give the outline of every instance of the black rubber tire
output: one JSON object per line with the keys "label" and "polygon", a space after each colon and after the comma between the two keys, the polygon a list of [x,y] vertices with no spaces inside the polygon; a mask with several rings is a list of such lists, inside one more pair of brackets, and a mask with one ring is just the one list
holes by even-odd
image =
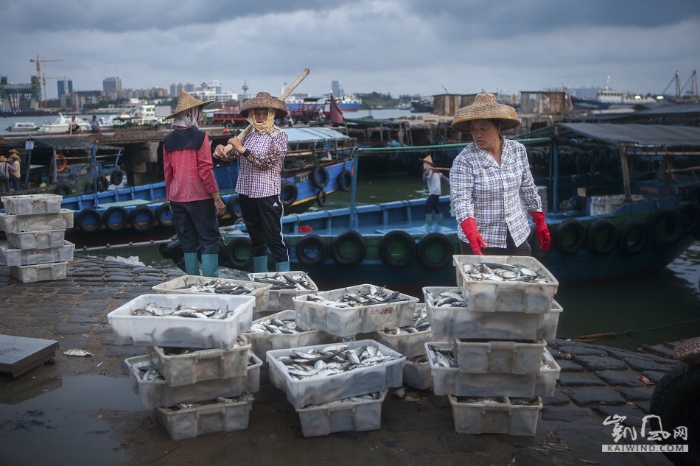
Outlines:
{"label": "black rubber tire", "polygon": [[[226,258],[233,268],[240,270],[252,270],[253,264],[252,244],[250,238],[241,236],[231,239],[227,245],[225,250]],[[239,255],[243,256],[240,250],[242,248],[247,249],[247,257],[239,257]]]}
{"label": "black rubber tire", "polygon": [[684,217],[687,223],[687,230],[696,240],[700,240],[700,206],[691,202],[683,201],[674,208],[679,211]]}
{"label": "black rubber tire", "polygon": [[316,199],[319,207],[324,207],[327,201],[327,195],[325,191],[321,190],[317,193]]}
{"label": "black rubber tire", "polygon": [[351,171],[345,169],[338,175],[337,179],[338,189],[343,192],[348,192],[351,188],[353,176]]}
{"label": "black rubber tire", "polygon": [[414,259],[416,250],[416,244],[414,238],[409,234],[402,230],[393,230],[383,236],[380,241],[378,247],[379,256],[383,263],[391,267],[398,268],[406,266]]}
{"label": "black rubber tire", "polygon": [[[358,231],[350,230],[334,238],[331,243],[331,256],[334,261],[340,265],[349,266],[354,266],[360,264],[365,258],[367,251],[366,241]],[[350,250],[355,249],[354,254],[349,257],[345,257],[341,252],[341,247],[350,242]]]}
{"label": "black rubber tire", "polygon": [[687,441],[672,435],[660,442],[666,444],[687,444],[689,452],[685,453],[663,453],[676,465],[700,465],[700,365],[691,365],[680,363],[675,367],[665,374],[656,386],[650,401],[650,413],[660,417],[663,430],[672,434],[675,428],[682,426],[687,428],[688,437]]}
{"label": "black rubber tire", "polygon": [[604,218],[600,218],[593,221],[589,226],[587,234],[586,247],[593,254],[599,256],[604,256],[609,254],[616,249],[619,233],[616,226],[610,221]]}
{"label": "black rubber tire", "polygon": [[232,219],[237,219],[242,218],[242,212],[240,206],[239,199],[239,195],[235,194],[230,197],[227,202],[227,210]]}
{"label": "black rubber tire", "polygon": [[298,190],[297,186],[293,183],[288,181],[283,181],[281,185],[280,197],[284,208],[289,207],[296,201],[298,194]]}
{"label": "black rubber tire", "polygon": [[180,258],[184,257],[184,252],[180,243],[178,239],[174,239],[167,243],[163,243],[159,245],[159,252],[164,259],[173,259]]}
{"label": "black rubber tire", "polygon": [[68,196],[72,193],[72,189],[70,185],[66,183],[59,183],[56,188],[55,190],[55,194],[63,196]]}
{"label": "black rubber tire", "polygon": [[549,256],[552,252],[553,246],[550,241],[550,247],[545,251],[540,250],[540,244],[537,235],[535,226],[533,226],[528,237],[528,242],[531,248],[531,255],[537,259],[543,259]]}
{"label": "black rubber tire", "polygon": [[86,233],[94,233],[100,230],[103,224],[102,216],[100,214],[96,209],[92,208],[85,208],[87,209],[82,209],[75,220],[76,224],[80,230]]}
{"label": "black rubber tire", "polygon": [[121,231],[125,229],[129,220],[129,215],[125,208],[117,206],[113,206],[106,210],[103,216],[103,222],[106,228],[111,231]]}
{"label": "black rubber tire", "polygon": [[317,166],[313,169],[312,176],[312,184],[319,189],[323,190],[327,185],[329,181],[329,174],[326,168],[321,166]]}
{"label": "black rubber tire", "polygon": [[175,220],[173,215],[170,210],[170,206],[169,202],[165,202],[159,206],[156,210],[155,214],[158,225],[163,227],[170,228],[175,226]]}
{"label": "black rubber tire", "polygon": [[109,186],[109,181],[106,176],[102,175],[100,175],[97,179],[97,187],[99,192],[103,192],[107,190]]}
{"label": "black rubber tire", "polygon": [[[328,254],[328,249],[325,240],[319,236],[314,234],[310,234],[298,239],[296,246],[296,257],[300,264],[309,267],[314,267],[320,265],[325,262]],[[308,249],[316,252],[315,258],[308,254]]]}
{"label": "black rubber tire", "polygon": [[[132,210],[129,216],[129,221],[133,230],[140,232],[148,232],[154,227],[156,220],[156,216],[153,210],[146,206],[139,206]],[[146,220],[143,219],[145,215]]]}
{"label": "black rubber tire", "polygon": [[[554,241],[556,245],[557,251],[564,255],[572,255],[579,251],[586,242],[586,227],[579,221],[575,219],[567,219],[558,225],[554,233]],[[571,243],[568,241],[572,234],[574,239]]]}
{"label": "black rubber tire", "polygon": [[[451,264],[454,251],[454,247],[449,237],[441,233],[434,232],[428,234],[421,239],[418,244],[416,253],[418,261],[430,270],[439,270]],[[431,250],[436,246],[442,249],[441,257],[436,261],[431,258]]]}
{"label": "black rubber tire", "polygon": [[652,212],[647,219],[647,225],[649,229],[651,239],[660,243],[667,244],[677,243],[686,233],[685,229],[687,223],[685,218],[678,210],[665,208]]}
{"label": "black rubber tire", "polygon": [[87,184],[86,184],[83,190],[84,193],[86,194],[90,194],[95,192],[94,184],[95,183],[91,182]]}
{"label": "black rubber tire", "polygon": [[649,230],[646,224],[642,221],[638,219],[634,219],[628,221],[619,228],[619,235],[618,246],[622,254],[628,256],[632,256],[641,253],[646,247],[649,241]]}
{"label": "black rubber tire", "polygon": [[120,170],[119,170],[112,172],[110,175],[110,183],[113,185],[119,185],[122,183],[123,179],[123,172]]}

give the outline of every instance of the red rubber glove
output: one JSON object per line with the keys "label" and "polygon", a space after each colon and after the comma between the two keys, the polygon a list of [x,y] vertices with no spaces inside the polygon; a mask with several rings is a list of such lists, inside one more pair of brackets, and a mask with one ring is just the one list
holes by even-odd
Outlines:
{"label": "red rubber glove", "polygon": [[529,212],[535,224],[536,232],[540,245],[540,251],[548,251],[550,244],[550,233],[547,225],[545,221],[545,212],[538,212]]}
{"label": "red rubber glove", "polygon": [[481,251],[482,248],[486,248],[486,244],[479,232],[474,218],[470,217],[463,221],[460,225],[469,242],[471,248],[475,255],[484,255]]}

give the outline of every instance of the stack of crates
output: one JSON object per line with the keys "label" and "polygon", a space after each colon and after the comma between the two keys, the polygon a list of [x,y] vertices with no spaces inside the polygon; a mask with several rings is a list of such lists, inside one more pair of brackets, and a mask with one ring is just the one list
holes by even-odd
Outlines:
{"label": "stack of crates", "polygon": [[[434,336],[448,338],[448,344],[431,342],[425,344],[430,365],[434,392],[438,395],[448,395],[452,406],[455,430],[460,433],[503,433],[513,435],[535,435],[537,422],[542,405],[541,397],[553,396],[560,368],[546,348],[546,340],[555,338],[561,307],[553,299],[558,287],[558,281],[535,258],[518,256],[454,256],[458,288],[453,289],[466,299],[463,308],[445,308],[437,306],[430,298],[438,294],[441,289],[425,287],[424,290]],[[479,269],[487,270],[484,265],[490,269],[522,267],[537,274],[539,279],[526,281],[482,277],[472,271]]]}
{"label": "stack of crates", "polygon": [[65,230],[73,227],[73,210],[61,209],[62,196],[51,194],[33,194],[29,195],[3,196],[1,199],[6,212],[0,214],[0,227],[7,235],[7,244],[0,246],[0,259],[9,269],[11,275],[24,283],[65,279],[68,262],[72,261],[75,248],[73,244],[65,240]]}
{"label": "stack of crates", "polygon": [[[156,409],[159,417],[173,440],[192,438],[202,434],[247,429],[255,393],[259,391],[261,360],[250,351],[251,345],[242,333],[250,327],[256,296],[242,296],[164,293],[142,295],[109,313],[108,318],[118,344],[131,344],[149,347],[149,354],[126,359],[125,364],[130,374],[134,392],[139,395],[144,409]],[[205,309],[221,309],[231,311],[226,319],[172,316],[144,315],[136,310],[152,309],[156,308]]]}

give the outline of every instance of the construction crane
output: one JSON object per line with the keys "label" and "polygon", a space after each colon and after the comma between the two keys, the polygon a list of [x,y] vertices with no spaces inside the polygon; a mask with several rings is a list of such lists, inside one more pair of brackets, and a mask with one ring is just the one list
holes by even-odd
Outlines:
{"label": "construction crane", "polygon": [[43,91],[42,98],[39,103],[41,108],[43,108],[43,104],[46,99],[46,82],[44,77],[42,76],[40,63],[45,62],[59,62],[64,60],[58,59],[44,59],[40,60],[38,54],[36,59],[30,59],[30,62],[36,63],[37,78],[41,80],[43,85]]}

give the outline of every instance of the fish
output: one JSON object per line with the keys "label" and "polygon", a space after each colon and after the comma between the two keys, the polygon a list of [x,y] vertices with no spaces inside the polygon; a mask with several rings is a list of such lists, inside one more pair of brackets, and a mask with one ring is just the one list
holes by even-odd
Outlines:
{"label": "fish", "polygon": [[[461,292],[453,291],[442,291],[436,296],[427,289],[425,293],[425,299],[431,306],[438,307],[467,307],[467,301]],[[458,288],[454,288],[454,290],[458,290]]]}
{"label": "fish", "polygon": [[428,345],[428,349],[432,352],[434,356],[434,360],[437,366],[448,368],[458,367],[457,361],[452,349],[450,348],[445,348],[434,345]]}
{"label": "fish", "polygon": [[254,282],[266,283],[272,285],[272,290],[289,289],[295,289],[303,291],[315,291],[316,287],[310,282],[307,273],[293,273],[276,273],[272,275],[256,276],[251,277]]}
{"label": "fish", "polygon": [[409,334],[431,331],[431,325],[428,319],[427,309],[425,305],[418,305],[415,310],[413,320],[411,325],[402,327],[395,327],[379,331],[389,335],[396,335]]}
{"label": "fish", "polygon": [[402,295],[399,291],[393,291],[371,285],[361,285],[357,291],[351,292],[346,287],[345,292],[332,299],[320,296],[316,292],[298,297],[298,299],[315,302],[326,306],[340,309],[353,308],[372,305],[410,301],[411,297],[406,295]]}
{"label": "fish", "polygon": [[522,264],[504,264],[489,262],[484,262],[478,264],[462,263],[461,268],[467,278],[473,281],[492,281],[496,282],[509,281],[528,282],[541,284],[550,283],[543,271],[535,271]]}
{"label": "fish", "polygon": [[93,354],[85,350],[79,349],[70,349],[63,352],[63,354],[67,356],[82,357],[88,357],[93,356]]}
{"label": "fish", "polygon": [[131,315],[138,316],[155,316],[162,317],[167,316],[204,319],[210,318],[213,319],[225,319],[232,316],[233,312],[228,309],[198,308],[193,307],[189,308],[183,308],[180,304],[174,308],[159,306],[154,303],[149,303],[143,308],[131,310]]}

